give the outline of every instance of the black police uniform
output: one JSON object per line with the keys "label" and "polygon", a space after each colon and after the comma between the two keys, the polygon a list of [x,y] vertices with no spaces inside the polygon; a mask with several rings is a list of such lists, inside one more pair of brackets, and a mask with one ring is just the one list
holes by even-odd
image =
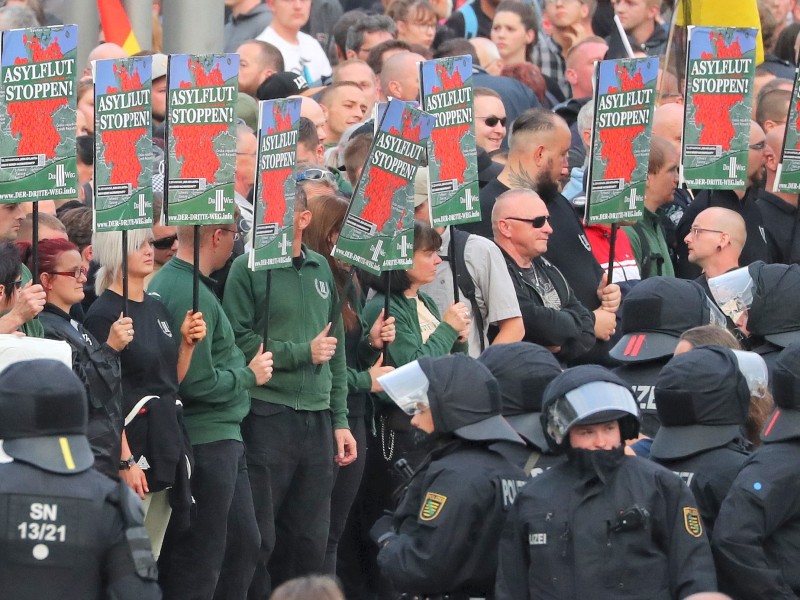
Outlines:
{"label": "black police uniform", "polygon": [[[520,491],[510,513],[501,539],[495,600],[566,600],[590,598],[597,600],[630,598],[653,600],[671,600],[700,592],[717,590],[711,553],[694,500],[680,478],[662,467],[644,459],[625,455],[621,445],[611,450],[567,449],[567,461],[534,478]],[[567,393],[604,380],[625,391],[627,406],[623,417],[612,416],[616,411],[587,412],[585,419],[574,409],[577,425],[618,420],[623,440],[635,437],[638,432],[638,419],[632,397],[622,381],[611,373],[595,366],[585,366],[567,370],[550,384],[545,392],[544,421],[551,405],[562,401]],[[602,393],[586,392],[584,397],[589,396],[602,407]],[[553,423],[553,419],[547,419],[548,432]],[[557,441],[560,448],[569,443]]]}
{"label": "black police uniform", "polygon": [[702,346],[672,358],[663,369],[656,382],[655,399],[661,425],[651,447],[649,458],[680,475],[694,495],[709,538],[721,505],[739,471],[749,454],[750,443],[743,438],[742,431],[749,412],[750,392],[747,381],[739,369],[737,358],[731,350],[716,346]]}
{"label": "black police uniform", "polygon": [[764,444],[751,455],[738,475],[721,507],[712,540],[721,589],[739,600],[775,598],[792,599],[800,596],[800,463],[800,342],[787,347],[778,358],[773,375],[773,393],[777,407],[767,422],[761,436]]}
{"label": "black police uniform", "polygon": [[156,600],[161,598],[156,568],[144,526],[141,503],[124,483],[115,482],[91,468],[93,457],[86,439],[86,399],[82,384],[65,365],[51,360],[17,362],[0,374],[0,436],[3,440],[3,448],[14,461],[0,464],[0,541],[0,596],[15,600],[90,600],[104,598],[115,600]]}
{"label": "black police uniform", "polygon": [[655,386],[657,378],[665,364],[669,361],[669,356],[645,362],[625,364],[614,369],[613,372],[625,381],[632,389],[641,413],[641,430],[644,435],[651,437],[655,436],[660,426],[655,400]]}
{"label": "black police uniform", "polygon": [[497,545],[505,516],[525,479],[524,472],[487,447],[492,441],[505,440],[521,442],[509,424],[499,416],[500,403],[497,383],[486,368],[463,354],[434,359],[420,359],[418,363],[429,380],[428,396],[438,439],[435,448],[414,475],[392,519],[392,533],[372,530],[381,547],[378,557],[379,567],[395,588],[408,596],[461,598],[484,597],[493,590],[497,561]]}

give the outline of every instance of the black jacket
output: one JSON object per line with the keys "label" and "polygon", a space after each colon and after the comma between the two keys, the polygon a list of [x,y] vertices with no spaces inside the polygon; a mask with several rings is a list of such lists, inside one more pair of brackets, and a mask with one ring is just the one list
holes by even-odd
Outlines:
{"label": "black jacket", "polygon": [[708,535],[711,536],[722,503],[739,471],[749,454],[743,441],[729,443],[722,447],[710,449],[694,455],[672,460],[657,459],[651,456],[651,459],[676,473],[686,482],[693,494]]}
{"label": "black jacket", "polygon": [[461,593],[485,597],[493,589],[497,562],[497,549],[503,522],[520,486],[525,484],[525,476],[522,470],[485,445],[455,439],[431,454],[429,464],[421,467],[412,478],[407,491],[394,514],[393,523],[396,534],[379,550],[378,561],[381,571],[398,591],[425,594]]}
{"label": "black jacket", "polygon": [[736,478],[721,508],[713,536],[713,548],[720,580],[720,589],[738,600],[794,599],[800,596],[800,470],[800,438],[787,441],[766,443],[751,455]]}
{"label": "black jacket", "polygon": [[495,600],[546,600],[609,599],[672,600],[700,592],[717,590],[710,548],[690,491],[677,476],[656,464],[638,457],[624,456],[622,446],[612,451],[570,451],[568,461],[545,472],[529,482],[520,492],[510,513],[500,544]]}
{"label": "black jacket", "polygon": [[5,524],[7,533],[0,542],[0,589],[4,598],[19,600],[38,600],[44,598],[57,598],[65,600],[91,600],[105,598],[124,600],[155,600],[161,598],[155,565],[143,521],[142,505],[124,483],[115,483],[92,469],[68,475],[50,473],[16,460],[8,464],[0,464],[0,521]]}
{"label": "black jacket", "polygon": [[89,402],[89,418],[87,434],[95,460],[95,468],[111,477],[117,477],[121,455],[121,436],[123,427],[121,371],[119,354],[109,346],[96,340],[83,326],[52,304],[47,304],[39,316],[46,338],[65,341],[69,344],[72,350],[73,370],[85,385]]}
{"label": "black jacket", "polygon": [[760,190],[756,203],[761,212],[770,253],[774,262],[785,264],[800,263],[800,212],[796,207],[786,202],[777,196],[764,190]]}
{"label": "black jacket", "polygon": [[[644,43],[638,44],[635,40],[628,36],[631,46],[634,52],[640,51],[645,53],[649,56],[658,56],[664,54],[666,49],[668,38],[667,31],[656,22],[654,32]],[[606,38],[609,48],[605,57],[606,60],[623,58],[628,58],[627,52],[618,31],[615,31]]]}
{"label": "black jacket", "polygon": [[547,276],[554,287],[561,301],[561,310],[546,307],[539,292],[525,280],[516,262],[503,251],[503,255],[518,299],[525,328],[525,335],[523,340],[544,346],[560,346],[561,350],[556,356],[565,362],[574,359],[590,350],[595,344],[594,327],[594,319],[592,313],[580,303],[561,272],[544,257],[538,257],[532,260]]}

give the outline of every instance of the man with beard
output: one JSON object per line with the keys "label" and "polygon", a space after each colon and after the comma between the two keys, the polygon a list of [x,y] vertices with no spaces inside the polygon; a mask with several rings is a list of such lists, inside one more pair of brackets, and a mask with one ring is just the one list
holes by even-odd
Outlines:
{"label": "man with beard", "polygon": [[766,142],[766,137],[762,128],[755,122],[751,120],[747,182],[748,186],[746,190],[704,190],[696,194],[695,199],[685,211],[676,231],[677,257],[676,274],[680,277],[694,279],[700,275],[700,268],[688,261],[688,249],[685,239],[689,233],[698,214],[707,208],[714,206],[730,209],[740,214],[744,219],[747,229],[746,241],[739,260],[740,265],[745,266],[759,260],[769,263],[771,258],[761,213],[756,203],[758,192],[764,177],[764,168],[767,157],[772,151]]}
{"label": "man with beard", "polygon": [[[616,327],[615,315],[621,299],[619,287],[615,284],[607,285],[602,269],[594,257],[582,226],[572,206],[560,193],[560,179],[567,174],[567,155],[571,142],[571,134],[565,121],[559,116],[544,109],[531,109],[522,114],[513,124],[508,160],[502,172],[480,192],[482,221],[461,227],[467,231],[488,237],[492,236],[490,219],[496,198],[508,189],[525,188],[535,190],[547,206],[553,231],[549,238],[545,258],[561,271],[580,302],[594,314],[594,329],[596,338],[604,342],[610,339]],[[598,343],[593,350],[582,357],[581,361],[604,362],[607,357],[607,344]]]}

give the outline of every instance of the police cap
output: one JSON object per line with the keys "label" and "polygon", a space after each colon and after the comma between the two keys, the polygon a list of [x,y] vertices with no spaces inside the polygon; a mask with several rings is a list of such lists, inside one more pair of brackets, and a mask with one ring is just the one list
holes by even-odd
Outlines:
{"label": "police cap", "polygon": [[546,387],[562,370],[560,365],[551,352],[541,346],[527,342],[491,345],[477,359],[488,368],[499,383],[502,401],[502,414],[521,436],[542,450],[546,450],[548,446],[542,428],[540,417],[543,393]]}
{"label": "police cap", "polygon": [[631,389],[622,379],[607,369],[598,365],[582,365],[565,370],[545,388],[541,418],[544,434],[552,451],[561,451],[567,446],[569,430],[576,425],[591,425],[615,420],[619,422],[622,440],[637,438],[639,430],[639,411]]}
{"label": "police cap", "polygon": [[656,406],[661,425],[654,439],[651,449],[651,456],[661,459],[671,459],[687,457],[708,449],[720,447],[742,435],[741,427],[747,418],[750,402],[750,391],[745,377],[740,370],[736,355],[729,349],[716,346],[701,346],[673,358],[664,366],[656,382],[655,393]]}
{"label": "police cap", "polygon": [[436,358],[425,357],[418,360],[419,365],[429,380],[428,397],[435,430],[441,433],[451,433],[466,440],[485,441],[509,441],[521,444],[524,443],[511,426],[501,415],[500,386],[487,367],[462,353]]}
{"label": "police cap", "polygon": [[640,282],[628,293],[622,305],[621,329],[624,335],[608,354],[621,362],[644,362],[671,355],[675,349],[683,332],[693,327],[717,323],[724,326],[726,322],[724,316],[708,297],[702,287],[697,282],[668,277],[651,277]]}
{"label": "police cap", "polygon": [[37,359],[17,363],[6,368],[0,375],[0,438],[4,452],[15,459],[55,473],[76,473],[91,468],[94,460],[86,435],[87,427],[87,399],[84,386],[75,374],[62,363],[54,360]]}
{"label": "police cap", "polygon": [[781,441],[800,437],[800,342],[796,342],[787,346],[778,356],[772,373],[773,396],[777,407],[773,413],[768,419],[760,437],[765,443]]}
{"label": "police cap", "polygon": [[748,315],[747,328],[752,335],[761,336],[781,347],[785,347],[791,343],[800,340],[800,271],[800,265],[765,264],[760,261],[749,266],[754,281],[753,302]]}

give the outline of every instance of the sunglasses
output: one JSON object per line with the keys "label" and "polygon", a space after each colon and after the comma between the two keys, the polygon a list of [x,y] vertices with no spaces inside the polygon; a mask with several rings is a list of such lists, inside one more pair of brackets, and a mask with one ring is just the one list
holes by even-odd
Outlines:
{"label": "sunglasses", "polygon": [[330,183],[334,183],[333,175],[325,169],[312,168],[304,171],[296,175],[296,182],[299,183],[303,181],[317,181],[324,180]]}
{"label": "sunglasses", "polygon": [[79,267],[72,271],[52,272],[51,271],[50,275],[56,275],[67,276],[75,278],[76,280],[82,278],[80,277],[87,278],[88,270],[84,267]]}
{"label": "sunglasses", "polygon": [[531,219],[514,217],[506,217],[506,219],[514,220],[524,222],[531,224],[534,228],[538,229],[543,227],[546,223],[551,224],[551,218],[548,214],[544,216],[539,216]]}
{"label": "sunglasses", "polygon": [[507,117],[488,116],[490,117],[476,117],[479,119],[483,120],[488,127],[495,127],[499,122],[502,127],[505,127],[507,122]]}
{"label": "sunglasses", "polygon": [[169,236],[153,240],[152,241],[153,247],[157,249],[162,250],[170,249],[173,245],[177,239],[177,235]]}

